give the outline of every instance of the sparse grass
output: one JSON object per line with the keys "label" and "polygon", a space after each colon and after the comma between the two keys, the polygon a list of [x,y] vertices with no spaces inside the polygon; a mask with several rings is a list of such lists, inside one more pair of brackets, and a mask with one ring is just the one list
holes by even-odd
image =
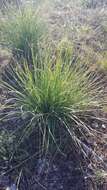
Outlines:
{"label": "sparse grass", "polygon": [[[9,159],[10,155],[11,150],[12,152],[11,146],[12,142],[13,142],[11,138],[9,140],[9,135],[8,131],[2,130],[4,131],[0,131],[0,148],[1,146],[0,151],[0,161],[9,161],[10,157]],[[7,142],[8,140],[8,144]]]}
{"label": "sparse grass", "polygon": [[25,159],[28,157],[28,151],[27,153],[26,148],[21,149],[21,148],[16,149],[16,145],[15,142],[16,136],[11,134],[8,130],[4,129],[3,129],[1,130],[0,131],[0,178],[1,176],[1,175],[9,170],[13,169],[13,167],[20,163]]}
{"label": "sparse grass", "polygon": [[[42,143],[39,148],[43,150],[48,150],[53,142],[59,150],[62,145],[63,137],[62,133],[67,134],[66,138],[70,137],[72,146],[74,144],[81,151],[83,150],[82,143],[82,138],[87,140],[87,135],[94,135],[94,130],[89,126],[84,123],[84,119],[90,117],[94,110],[101,110],[106,102],[102,84],[103,80],[94,73],[93,73],[88,69],[81,65],[68,63],[64,63],[60,57],[60,56],[53,61],[47,53],[45,56],[44,62],[39,63],[39,69],[37,66],[37,61],[33,57],[33,70],[29,69],[28,63],[25,60],[22,65],[17,64],[16,68],[11,67],[9,70],[9,75],[5,76],[6,80],[1,82],[1,85],[7,89],[12,96],[8,99],[8,104],[3,107],[9,108],[9,109],[3,119],[7,119],[17,117],[21,117],[28,120],[28,125],[21,129],[20,137],[18,141],[19,145],[25,138],[29,137],[32,132],[41,136],[42,138],[39,139]],[[35,132],[39,130],[39,134]]]}

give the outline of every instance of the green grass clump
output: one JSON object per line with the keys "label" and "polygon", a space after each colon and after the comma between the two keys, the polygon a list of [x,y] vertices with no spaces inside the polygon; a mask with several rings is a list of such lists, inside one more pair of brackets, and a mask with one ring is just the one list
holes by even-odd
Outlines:
{"label": "green grass clump", "polygon": [[84,67],[76,64],[67,64],[62,61],[62,58],[58,57],[54,63],[50,56],[45,56],[44,62],[41,61],[39,69],[37,66],[36,59],[33,60],[33,70],[29,69],[28,63],[24,60],[23,65],[17,64],[17,67],[11,67],[9,71],[9,75],[5,75],[5,81],[1,81],[1,85],[6,88],[9,92],[11,96],[6,106],[9,110],[4,117],[4,119],[12,117],[21,117],[25,120],[27,119],[28,123],[21,131],[19,140],[19,144],[25,139],[23,138],[29,137],[32,132],[35,134],[35,138],[37,138],[36,135],[40,133],[41,138],[39,140],[43,143],[39,146],[44,150],[48,149],[54,143],[60,151],[64,137],[71,138],[71,144],[76,145],[81,151],[82,145],[82,137],[87,139],[87,135],[93,135],[93,129],[85,123],[84,119],[91,117],[93,111],[97,109],[100,111],[105,103],[105,95],[103,92],[102,78],[100,81],[100,76],[98,77],[95,73]]}
{"label": "green grass clump", "polygon": [[9,6],[8,5],[3,16],[1,13],[0,26],[0,40],[1,44],[9,47],[15,55],[20,56],[18,57],[23,56],[28,59],[29,58],[31,59],[32,54],[31,53],[31,48],[33,48],[35,55],[38,55],[38,49],[40,48],[40,44],[43,38],[45,31],[46,28],[45,25],[40,17],[36,8],[36,7],[25,5],[27,6],[23,6],[16,9]]}

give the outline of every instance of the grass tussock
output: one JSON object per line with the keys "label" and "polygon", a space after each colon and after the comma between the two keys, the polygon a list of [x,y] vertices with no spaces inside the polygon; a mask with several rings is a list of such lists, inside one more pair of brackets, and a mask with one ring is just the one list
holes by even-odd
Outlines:
{"label": "grass tussock", "polygon": [[62,57],[57,57],[56,60],[51,59],[49,55],[45,55],[45,59],[39,63],[39,68],[37,67],[37,63],[36,59],[33,59],[33,70],[29,69],[28,63],[25,60],[22,65],[19,64],[15,67],[11,67],[9,71],[9,75],[5,75],[5,81],[1,81],[1,85],[6,88],[11,96],[4,107],[8,110],[3,119],[6,119],[20,117],[28,121],[27,125],[22,128],[18,142],[19,144],[27,137],[32,133],[39,134],[35,132],[39,130],[41,138],[42,139],[38,139],[43,143],[39,146],[43,150],[48,150],[53,142],[59,150],[62,145],[63,139],[64,138],[62,134],[67,134],[66,137],[71,139],[72,145],[74,144],[79,150],[83,151],[82,144],[82,139],[87,139],[87,135],[89,136],[94,134],[94,130],[83,121],[87,118],[90,118],[92,114],[96,109],[101,110],[106,102],[102,84],[103,78],[99,82],[100,77],[96,74],[89,69],[81,65],[68,63],[62,61]]}

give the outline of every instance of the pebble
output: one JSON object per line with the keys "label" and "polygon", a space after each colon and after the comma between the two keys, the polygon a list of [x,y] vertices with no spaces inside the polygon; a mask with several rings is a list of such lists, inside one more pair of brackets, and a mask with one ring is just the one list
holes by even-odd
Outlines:
{"label": "pebble", "polygon": [[106,129],[106,127],[103,123],[102,125],[102,128],[105,129]]}
{"label": "pebble", "polygon": [[10,185],[12,186],[6,188],[6,190],[18,190],[15,184]]}

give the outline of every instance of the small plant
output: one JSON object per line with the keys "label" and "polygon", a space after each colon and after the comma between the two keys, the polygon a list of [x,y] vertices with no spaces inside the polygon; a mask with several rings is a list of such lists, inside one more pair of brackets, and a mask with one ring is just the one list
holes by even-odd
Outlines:
{"label": "small plant", "polygon": [[106,1],[101,0],[97,1],[99,0],[82,0],[82,3],[85,7],[90,8],[95,8],[99,6],[103,6],[106,5]]}
{"label": "small plant", "polygon": [[4,117],[4,119],[12,117],[22,117],[23,119],[28,121],[25,127],[20,128],[20,137],[18,143],[19,144],[26,138],[28,138],[34,132],[36,140],[39,135],[40,147],[43,150],[49,149],[50,145],[54,143],[59,150],[62,145],[64,138],[68,138],[70,135],[71,144],[77,146],[82,152],[82,139],[87,139],[87,135],[93,135],[94,133],[93,129],[85,123],[85,119],[91,116],[95,109],[101,110],[106,102],[105,97],[103,90],[102,79],[93,72],[86,68],[77,64],[67,64],[63,62],[62,58],[58,57],[54,62],[54,64],[49,55],[45,55],[44,62],[39,63],[39,67],[38,69],[36,59],[33,59],[33,70],[29,69],[28,63],[25,60],[22,65],[19,64],[15,67],[11,67],[9,71],[9,75],[5,75],[6,81],[1,81],[1,85],[6,88],[9,92],[11,96],[8,101],[7,107],[9,110]]}
{"label": "small plant", "polygon": [[97,4],[98,4],[97,0],[82,0],[82,3],[85,7],[90,8],[96,8]]}
{"label": "small plant", "polygon": [[104,184],[107,180],[107,172],[103,170],[99,169],[101,170],[97,170],[95,173],[95,180],[96,184],[101,185],[99,184]]}
{"label": "small plant", "polygon": [[32,6],[27,6],[24,6],[17,8],[17,11],[14,6],[13,10],[10,6],[7,6],[6,10],[4,15],[1,15],[0,24],[0,40],[2,44],[3,45],[8,46],[12,51],[14,55],[18,56],[19,59],[21,55],[28,59],[31,60],[31,48],[33,48],[35,55],[38,55],[38,52],[39,46],[43,38],[43,34],[45,30],[46,27],[44,25],[42,20],[38,15],[38,10]]}

